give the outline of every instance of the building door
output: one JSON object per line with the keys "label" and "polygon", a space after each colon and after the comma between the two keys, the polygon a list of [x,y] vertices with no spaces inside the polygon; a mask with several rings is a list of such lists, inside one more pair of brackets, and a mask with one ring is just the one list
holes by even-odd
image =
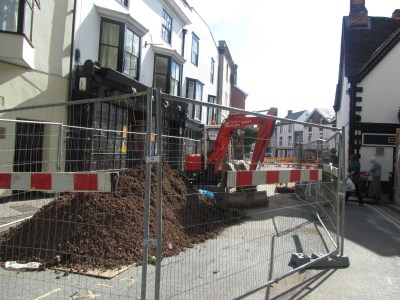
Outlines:
{"label": "building door", "polygon": [[[16,131],[15,150],[13,172],[42,172],[43,148],[44,124],[18,122],[16,125]],[[28,199],[37,194],[25,191],[15,191],[14,189],[13,194],[18,196],[18,198]]]}
{"label": "building door", "polygon": [[42,172],[43,146],[44,124],[28,123],[19,122],[16,126],[15,156],[14,157],[14,172]]}

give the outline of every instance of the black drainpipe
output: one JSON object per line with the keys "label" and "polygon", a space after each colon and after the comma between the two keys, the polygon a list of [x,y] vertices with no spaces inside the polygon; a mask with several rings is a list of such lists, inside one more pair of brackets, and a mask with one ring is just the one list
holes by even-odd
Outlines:
{"label": "black drainpipe", "polygon": [[72,84],[73,76],[72,69],[73,65],[74,53],[74,49],[75,29],[76,9],[77,4],[77,0],[74,0],[73,11],[72,30],[71,38],[70,57],[69,76],[69,83],[68,96],[68,100],[71,101],[72,96],[72,92],[73,82]]}
{"label": "black drainpipe", "polygon": [[188,31],[187,29],[183,28],[182,31],[183,36],[182,37],[182,45],[181,54],[183,58],[184,56],[185,42],[185,38]]}
{"label": "black drainpipe", "polygon": [[355,116],[356,96],[357,90],[356,83],[352,81],[349,81],[350,85],[350,100],[349,121],[349,134],[348,141],[349,145],[348,154],[350,159],[351,155],[356,154],[354,151],[354,147],[355,127]]}
{"label": "black drainpipe", "polygon": [[[188,31],[187,29],[183,28],[182,31],[182,43],[181,54],[183,58],[184,56],[184,54],[186,35]],[[180,91],[180,96],[182,96],[183,92],[183,66],[182,64],[181,76],[180,80],[181,84]]]}

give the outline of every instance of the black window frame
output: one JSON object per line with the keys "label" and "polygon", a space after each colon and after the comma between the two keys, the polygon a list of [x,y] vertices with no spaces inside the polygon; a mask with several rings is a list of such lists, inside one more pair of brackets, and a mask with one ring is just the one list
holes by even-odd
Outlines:
{"label": "black window frame", "polygon": [[[102,67],[107,67],[103,65],[101,59],[102,43],[103,23],[108,23],[113,24],[119,26],[119,37],[118,46],[117,65],[115,69],[120,72],[127,76],[131,77],[139,81],[140,72],[141,42],[141,37],[131,28],[125,23],[114,20],[107,18],[101,18],[100,25],[100,30],[98,59]],[[125,54],[126,50],[126,37],[128,30],[139,38],[139,43],[138,48],[139,50],[137,60],[137,68],[135,77],[129,74],[125,72],[125,68],[126,58]]]}
{"label": "black window frame", "polygon": [[[18,10],[17,14],[17,18],[15,22],[16,30],[4,30],[0,29],[0,32],[8,32],[23,35],[31,42],[33,38],[33,24],[35,8],[35,3],[40,10],[39,2],[36,0],[19,0],[17,10]],[[6,10],[5,7],[6,3],[3,3],[3,7],[0,6],[1,11],[0,14],[5,14]],[[25,13],[29,10],[31,12],[30,16],[30,20],[29,25],[26,21],[28,20]],[[10,12],[13,13],[13,11]],[[6,16],[3,17],[6,18]],[[25,32],[28,31],[30,32]]]}
{"label": "black window frame", "polygon": [[[123,70],[122,72],[127,75],[136,79],[139,79],[140,53],[141,39],[141,37],[133,30],[126,26],[125,30],[124,39],[123,60]],[[137,55],[133,52],[128,51],[127,48],[127,37],[129,31],[133,34],[134,38],[137,37],[138,41],[137,50]],[[127,68],[127,59],[128,54],[133,57],[136,58],[136,73],[133,77],[131,74],[126,72]],[[132,65],[131,63],[130,66]]]}
{"label": "black window frame", "polygon": [[[191,78],[187,78],[186,91],[186,96],[187,98],[202,101],[204,84],[200,81],[196,79]],[[199,105],[189,104],[188,109],[188,117],[192,119],[195,119],[201,121],[202,119],[202,106]],[[194,83],[193,96],[189,94],[189,89],[190,83]],[[197,94],[197,89],[200,85],[201,89],[200,99],[196,99],[195,95]],[[196,109],[199,109],[199,115],[195,116],[196,113]]]}
{"label": "black window frame", "polygon": [[[156,75],[165,75],[166,79],[165,78],[166,85],[165,90],[161,90],[167,94],[171,94],[173,79],[177,81],[178,81],[177,87],[178,89],[177,93],[171,95],[181,96],[181,92],[182,72],[182,64],[178,63],[173,57],[157,53],[155,53],[154,56],[153,80],[153,88],[157,89],[158,88],[155,81],[156,79]],[[156,70],[157,64],[156,66],[157,60],[157,58],[167,59],[167,72],[166,74],[162,73],[157,73]],[[173,65],[178,66],[179,70],[179,75],[178,80],[174,77],[173,76],[172,67]]]}
{"label": "black window frame", "polygon": [[[207,107],[207,115],[206,124],[209,125],[216,125],[218,122],[218,109],[214,107]],[[208,95],[208,103],[218,104],[217,101],[217,97],[213,95]],[[213,120],[215,120],[215,124],[212,123]]]}
{"label": "black window frame", "polygon": [[161,38],[167,43],[170,45],[171,45],[172,41],[172,26],[173,20],[172,18],[165,9],[163,9],[162,16],[162,17]]}
{"label": "black window frame", "polygon": [[116,0],[117,2],[124,6],[128,8],[129,6],[129,0]]}
{"label": "black window frame", "polygon": [[[200,40],[198,36],[194,33],[192,33],[192,38],[191,55],[191,63],[195,65],[196,66],[198,66],[199,58],[199,46],[200,46],[199,42]],[[195,46],[197,47],[194,47]]]}

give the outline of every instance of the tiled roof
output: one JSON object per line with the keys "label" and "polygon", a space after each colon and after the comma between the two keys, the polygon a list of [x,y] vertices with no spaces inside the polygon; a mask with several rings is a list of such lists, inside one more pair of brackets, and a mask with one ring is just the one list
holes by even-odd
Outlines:
{"label": "tiled roof", "polygon": [[307,111],[305,110],[297,112],[296,112],[289,114],[285,117],[287,119],[296,120],[305,112]]}
{"label": "tiled roof", "polygon": [[340,61],[339,78],[336,90],[334,105],[335,112],[339,110],[341,106],[341,95],[343,82],[342,73],[351,81],[360,82],[390,51],[400,40],[400,19],[384,17],[369,17],[369,22],[368,26],[364,27],[348,28],[348,17],[343,17],[342,34],[342,40]]}
{"label": "tiled roof", "polygon": [[349,29],[347,25],[348,17],[344,17],[344,21],[343,25],[344,29],[343,34],[344,47],[345,71],[345,76],[352,78],[363,77],[374,67],[367,65],[374,64],[373,60],[375,59],[375,66],[397,43],[391,43],[392,40],[399,36],[400,31],[400,19],[389,18],[385,17],[369,17],[370,23],[368,27],[362,28],[353,28]]}
{"label": "tiled roof", "polygon": [[335,116],[335,111],[331,108],[315,108],[315,110],[319,112],[325,119],[330,120],[328,119],[333,119]]}
{"label": "tiled roof", "polygon": [[[285,117],[285,119],[294,120],[298,120],[305,112],[309,112],[307,110],[303,110],[303,111],[296,112],[289,114]],[[289,123],[288,121],[282,120],[284,121],[280,121],[275,124],[277,125],[283,125]]]}

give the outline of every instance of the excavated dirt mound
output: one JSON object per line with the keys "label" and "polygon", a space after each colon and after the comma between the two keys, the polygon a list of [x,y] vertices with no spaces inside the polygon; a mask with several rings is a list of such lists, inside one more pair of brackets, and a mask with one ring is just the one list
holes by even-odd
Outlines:
{"label": "excavated dirt mound", "polygon": [[[141,164],[131,170],[120,173],[117,190],[115,193],[71,193],[57,199],[42,208],[30,219],[0,235],[0,258],[3,262],[12,260],[22,262],[35,261],[42,262],[44,267],[61,267],[84,271],[92,269],[109,270],[136,263],[140,265],[143,253],[145,182],[145,165]],[[164,164],[162,185],[163,193],[163,238],[162,253],[163,257],[173,256],[187,248],[213,237],[225,227],[241,221],[246,216],[241,211],[219,205],[197,193],[195,189],[188,189],[183,178],[179,172]],[[152,177],[152,191],[150,217],[150,237],[156,237],[156,201],[157,181],[154,171]],[[155,255],[156,249],[150,245],[149,256]]]}

